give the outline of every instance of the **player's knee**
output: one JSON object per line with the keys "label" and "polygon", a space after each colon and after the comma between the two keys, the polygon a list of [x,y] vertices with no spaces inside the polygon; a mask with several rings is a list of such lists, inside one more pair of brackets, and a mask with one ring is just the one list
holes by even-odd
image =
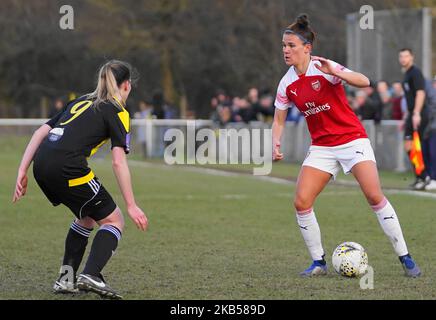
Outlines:
{"label": "player's knee", "polygon": [[120,232],[122,232],[124,228],[125,222],[124,223],[124,218],[120,209],[118,207],[107,217],[99,221],[98,222],[99,225],[110,225],[114,226],[120,230]]}
{"label": "player's knee", "polygon": [[375,206],[379,204],[383,201],[385,197],[382,193],[375,192],[373,193],[366,194],[366,197],[368,202],[371,206]]}
{"label": "player's knee", "polygon": [[116,212],[117,210],[117,218],[115,222],[116,224],[115,226],[122,232],[124,228],[125,223],[123,215],[120,209],[117,206]]}
{"label": "player's knee", "polygon": [[89,229],[93,229],[95,227],[96,223],[92,218],[88,217],[85,217],[81,219],[76,219],[75,222],[79,225],[85,228]]}
{"label": "player's knee", "polygon": [[303,211],[309,209],[313,206],[313,200],[307,197],[302,196],[297,194],[294,199],[294,206],[297,211]]}

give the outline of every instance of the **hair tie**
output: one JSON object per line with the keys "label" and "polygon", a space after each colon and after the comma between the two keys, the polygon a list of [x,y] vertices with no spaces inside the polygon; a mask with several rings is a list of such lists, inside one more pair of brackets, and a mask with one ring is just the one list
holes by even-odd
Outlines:
{"label": "hair tie", "polygon": [[304,45],[307,44],[312,44],[312,42],[308,40],[304,37],[298,33],[290,29],[285,29],[284,34],[293,34],[297,36],[302,40]]}

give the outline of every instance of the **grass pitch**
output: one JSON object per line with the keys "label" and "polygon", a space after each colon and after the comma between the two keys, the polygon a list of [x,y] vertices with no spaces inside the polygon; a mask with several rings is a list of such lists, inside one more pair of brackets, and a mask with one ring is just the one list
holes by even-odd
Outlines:
{"label": "grass pitch", "polygon": [[[329,185],[319,198],[315,206],[330,269],[328,277],[307,279],[300,278],[297,274],[310,264],[310,259],[296,223],[292,203],[294,185],[262,181],[248,175],[222,176],[192,171],[186,167],[170,167],[154,163],[143,165],[135,161],[131,166],[134,188],[138,204],[145,210],[149,219],[149,230],[145,233],[138,232],[127,216],[125,232],[116,253],[104,271],[108,283],[128,299],[436,299],[435,273],[436,239],[434,233],[436,222],[435,199],[392,192],[388,192],[389,199],[396,208],[410,251],[422,268],[423,276],[418,279],[405,278],[400,264],[376,219],[358,188]],[[51,290],[62,260],[64,240],[73,216],[64,206],[52,207],[37,186],[30,172],[28,195],[17,204],[12,205],[11,200],[19,161],[27,139],[0,137],[1,150],[0,201],[0,299],[100,299],[92,294],[69,296],[52,294]],[[336,245],[344,241],[356,241],[365,247],[375,274],[373,290],[360,290],[359,279],[347,279],[335,274],[331,266],[331,254]],[[123,210],[123,202],[111,170],[110,159],[92,161],[90,165]],[[408,175],[383,172],[382,177],[390,187],[407,185]],[[288,177],[296,175],[298,166],[281,164],[274,167],[274,174]]]}

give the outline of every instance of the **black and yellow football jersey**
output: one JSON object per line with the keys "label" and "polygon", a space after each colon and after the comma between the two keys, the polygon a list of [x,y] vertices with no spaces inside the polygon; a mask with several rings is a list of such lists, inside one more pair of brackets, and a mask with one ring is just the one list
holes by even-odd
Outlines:
{"label": "black and yellow football jersey", "polygon": [[[109,140],[111,141],[111,147],[122,147],[127,154],[130,149],[130,117],[128,112],[120,102],[115,105],[109,102],[102,103],[95,105],[93,100],[88,99],[86,95],[70,102],[56,115],[46,123],[52,128],[45,140],[41,144],[34,158],[33,172],[38,184],[51,202],[55,205],[63,203],[67,206],[80,218],[94,213],[94,218],[101,218],[110,211],[115,209],[115,204],[110,196],[103,187],[88,165],[87,159],[96,153],[99,148]],[[98,204],[90,210],[94,203],[86,203],[92,200]],[[88,208],[84,207],[85,202]]]}

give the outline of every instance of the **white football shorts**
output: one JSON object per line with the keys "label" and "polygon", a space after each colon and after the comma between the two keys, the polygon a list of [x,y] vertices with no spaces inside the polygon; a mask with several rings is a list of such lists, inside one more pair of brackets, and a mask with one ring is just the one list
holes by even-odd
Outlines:
{"label": "white football shorts", "polygon": [[334,180],[342,167],[344,173],[347,174],[351,173],[351,169],[358,163],[365,161],[371,161],[376,162],[373,150],[369,139],[365,138],[361,138],[342,145],[332,147],[318,146],[311,146],[302,165],[313,167],[331,174]]}

